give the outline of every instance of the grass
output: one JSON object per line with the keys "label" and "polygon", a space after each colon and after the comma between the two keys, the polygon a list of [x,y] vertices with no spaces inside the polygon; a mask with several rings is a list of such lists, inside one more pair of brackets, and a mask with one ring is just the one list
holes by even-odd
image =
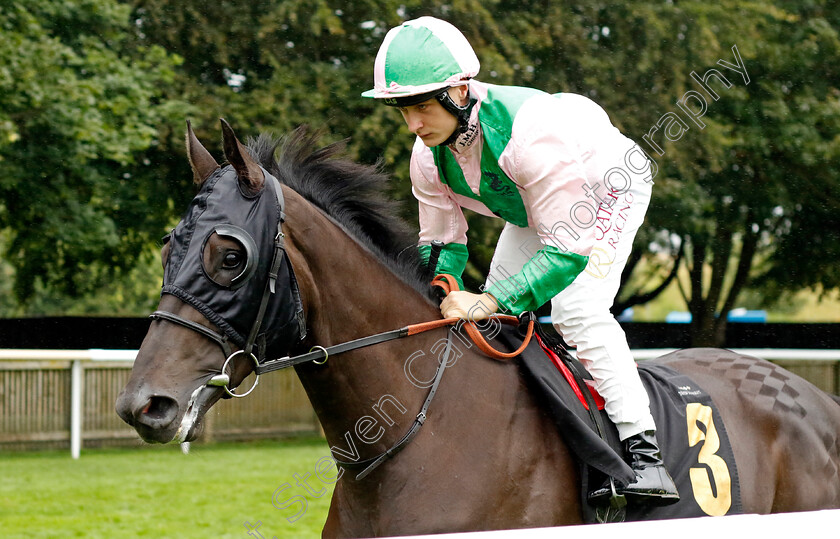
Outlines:
{"label": "grass", "polygon": [[[68,451],[0,454],[0,535],[5,538],[57,538],[74,537],[97,538],[144,537],[169,538],[248,538],[244,522],[261,523],[258,532],[268,539],[320,537],[332,492],[332,485],[323,483],[315,476],[316,462],[330,453],[327,445],[320,439],[233,444],[194,445],[186,456],[175,446],[90,450],[83,450],[80,460],[72,461]],[[301,478],[316,492],[323,490],[324,494],[318,499],[298,485],[295,475]],[[304,513],[302,503],[289,503],[297,495],[308,504]],[[272,504],[272,495],[279,490],[275,500],[280,508]]]}

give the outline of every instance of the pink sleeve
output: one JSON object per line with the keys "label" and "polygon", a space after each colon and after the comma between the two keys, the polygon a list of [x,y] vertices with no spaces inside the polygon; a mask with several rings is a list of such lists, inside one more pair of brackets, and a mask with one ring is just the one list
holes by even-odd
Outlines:
{"label": "pink sleeve", "polygon": [[421,149],[416,144],[412,154],[410,168],[410,173],[413,194],[418,201],[420,231],[419,244],[428,244],[433,240],[441,240],[444,244],[451,243],[467,244],[467,238],[466,234],[468,227],[461,208],[453,199],[451,190],[440,182],[431,152],[420,142]]}
{"label": "pink sleeve", "polygon": [[542,243],[547,246],[555,246],[562,252],[569,252],[585,256],[590,254],[594,240],[594,224],[598,206],[597,201],[589,195],[591,188],[589,180],[592,163],[586,161],[591,157],[579,141],[587,139],[571,130],[587,130],[578,121],[570,122],[568,111],[559,106],[555,97],[546,97],[526,103],[519,112],[512,135],[512,142],[503,154],[502,166],[508,170],[519,186],[528,213],[531,226],[537,230]]}

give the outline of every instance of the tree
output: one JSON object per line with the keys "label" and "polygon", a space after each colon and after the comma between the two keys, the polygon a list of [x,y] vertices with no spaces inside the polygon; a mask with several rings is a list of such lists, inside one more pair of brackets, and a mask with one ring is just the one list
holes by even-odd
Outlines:
{"label": "tree", "polygon": [[[202,1],[136,0],[136,12],[147,35],[170,50],[203,61],[186,63],[191,79],[201,81],[206,103],[248,128],[285,130],[300,122],[326,126],[331,140],[349,136],[351,155],[365,162],[380,161],[395,177],[394,196],[407,201],[406,215],[415,218],[406,171],[412,138],[395,112],[358,96],[371,85],[372,62],[385,31],[402,20],[428,14],[445,18],[464,31],[483,63],[480,78],[488,82],[534,86],[551,92],[566,91],[585,94],[603,105],[616,125],[644,148],[657,163],[658,174],[647,225],[637,237],[637,250],[652,268],[661,265],[660,280],[622,294],[623,305],[651,299],[685,267],[689,278],[681,279],[696,344],[720,343],[728,311],[749,283],[760,283],[767,290],[796,288],[822,282],[833,288],[838,282],[828,264],[808,264],[797,280],[786,274],[803,261],[793,254],[806,236],[814,239],[812,256],[835,257],[836,234],[817,230],[833,219],[832,205],[804,193],[836,190],[836,172],[820,166],[835,154],[837,71],[836,15],[824,1],[760,5],[732,0],[711,4],[701,1],[616,3],[563,1],[423,2],[366,1],[354,3],[292,0],[255,3],[228,2],[208,9]],[[500,223],[469,215],[471,253],[465,282],[475,288],[484,277]],[[698,85],[691,73],[702,79],[713,67],[726,78],[729,87],[713,77]],[[636,256],[627,271],[642,267]]]}
{"label": "tree", "polygon": [[150,237],[149,202],[159,196],[150,164],[142,162],[142,153],[157,142],[157,125],[171,121],[178,104],[164,100],[160,88],[172,79],[177,59],[156,46],[125,47],[129,8],[112,0],[29,0],[0,3],[0,160],[4,169],[0,182],[0,228],[7,230],[4,256],[15,269],[15,294],[21,299],[31,298],[37,284],[73,296],[105,284],[119,269],[131,267]]}
{"label": "tree", "polygon": [[[567,2],[538,7],[524,6],[535,18],[496,18],[527,38],[522,42],[525,53],[539,68],[534,82],[539,87],[584,93],[604,106],[617,126],[637,142],[657,162],[658,173],[647,224],[637,239],[637,248],[653,264],[668,252],[673,262],[664,264],[659,283],[648,284],[635,295],[624,289],[619,306],[650,298],[683,266],[688,270],[680,285],[692,317],[692,336],[694,345],[722,345],[727,314],[750,283],[768,293],[819,285],[832,289],[838,286],[836,263],[840,243],[836,216],[837,168],[825,166],[838,157],[838,13],[825,2],[761,4],[732,1],[714,3],[683,1],[621,4]],[[546,69],[553,58],[560,70]]]}
{"label": "tree", "polygon": [[[451,21],[467,35],[482,62],[480,80],[586,94],[604,107],[614,123],[654,158],[658,169],[648,223],[637,236],[637,256],[628,265],[627,283],[645,281],[642,290],[623,290],[621,304],[651,299],[667,279],[680,280],[692,316],[695,344],[719,343],[727,313],[746,286],[759,287],[769,297],[808,285],[840,286],[836,201],[838,170],[824,165],[837,158],[838,106],[838,14],[825,0],[767,3],[646,0],[632,3],[525,0],[507,1],[278,0],[207,2],[200,0],[55,0],[6,1],[0,11],[0,157],[5,165],[0,184],[0,226],[9,232],[7,254],[17,271],[19,296],[52,288],[78,293],[95,288],[110,273],[86,269],[126,267],[178,217],[193,192],[182,146],[183,120],[189,116],[203,141],[218,140],[218,117],[226,117],[242,135],[287,131],[303,122],[324,130],[325,143],[349,137],[348,150],[353,159],[379,164],[394,176],[392,196],[405,201],[405,216],[417,219],[408,181],[408,160],[413,139],[397,112],[358,95],[372,85],[372,62],[386,31],[403,20],[430,14]],[[483,280],[501,223],[469,214],[471,253],[465,281],[474,289]],[[720,71],[730,86],[713,77],[699,85],[711,68]],[[39,181],[39,197],[29,197],[32,177]],[[651,272],[652,279],[639,279],[640,270]]]}
{"label": "tree", "polygon": [[[672,88],[673,104],[663,110],[679,114],[684,124],[671,142],[659,132],[660,152],[649,142],[646,148],[661,165],[656,201],[649,215],[649,227],[669,239],[674,238],[684,258],[687,275],[680,287],[692,316],[692,342],[696,345],[723,345],[727,314],[736,304],[740,293],[752,283],[771,294],[817,285],[832,289],[840,285],[836,268],[840,245],[834,199],[840,185],[837,168],[825,166],[838,158],[838,74],[836,62],[840,48],[836,18],[824,3],[801,3],[785,10],[772,6],[726,2],[713,6],[683,1],[665,14],[668,27],[680,29],[686,46],[669,49],[674,58],[685,54],[685,61],[667,60],[671,65],[684,65]],[[695,73],[702,82],[711,67],[724,75],[731,87],[715,75],[705,84],[686,74]],[[663,119],[650,121],[642,138]],[[692,25],[679,26],[677,21],[693,21]]]}

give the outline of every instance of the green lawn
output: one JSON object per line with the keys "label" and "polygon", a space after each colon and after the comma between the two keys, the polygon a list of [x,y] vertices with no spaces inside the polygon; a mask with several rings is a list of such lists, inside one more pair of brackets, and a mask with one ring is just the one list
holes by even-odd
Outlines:
{"label": "green lawn", "polygon": [[[83,450],[80,460],[72,461],[68,451],[0,454],[0,536],[7,538],[61,538],[65,537],[108,538],[154,537],[167,538],[244,538],[249,536],[244,524],[262,522],[258,532],[268,539],[319,537],[328,508],[333,485],[323,483],[316,475],[316,464],[330,452],[322,439],[234,444],[194,445],[186,456],[177,446]],[[316,493],[324,492],[319,498],[297,485],[296,474]],[[321,476],[329,479],[329,474],[322,467]],[[304,498],[308,505],[302,513]]]}

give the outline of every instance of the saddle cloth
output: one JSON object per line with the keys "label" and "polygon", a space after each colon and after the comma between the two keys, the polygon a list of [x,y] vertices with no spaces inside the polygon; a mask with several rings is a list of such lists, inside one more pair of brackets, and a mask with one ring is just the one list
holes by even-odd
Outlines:
{"label": "saddle cloth", "polygon": [[[661,507],[627,505],[618,518],[608,517],[612,520],[664,519],[741,514],[742,510],[736,463],[723,421],[709,395],[692,380],[669,367],[644,361],[638,366],[641,379],[650,397],[651,411],[657,425],[657,435],[666,465],[682,496],[678,503]],[[624,459],[624,448],[612,423],[601,408],[603,401],[598,397],[587,398],[586,393],[592,391],[585,383],[580,388],[573,379],[591,378],[580,363],[569,354],[560,343],[560,338],[539,331],[518,360],[529,384],[554,421],[561,436],[581,465],[583,519],[587,522],[604,522],[604,508],[594,507],[587,502],[587,493],[601,486],[609,475],[625,485],[635,477]],[[505,327],[495,339],[515,350],[523,341],[516,328]],[[564,374],[561,370],[564,366],[573,372]]]}

